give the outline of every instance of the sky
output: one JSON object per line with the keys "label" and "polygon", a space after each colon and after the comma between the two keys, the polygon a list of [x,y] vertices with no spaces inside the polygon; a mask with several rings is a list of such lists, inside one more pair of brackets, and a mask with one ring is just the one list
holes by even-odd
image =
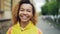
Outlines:
{"label": "sky", "polygon": [[41,12],[41,7],[45,4],[45,0],[34,0],[35,5],[37,12]]}

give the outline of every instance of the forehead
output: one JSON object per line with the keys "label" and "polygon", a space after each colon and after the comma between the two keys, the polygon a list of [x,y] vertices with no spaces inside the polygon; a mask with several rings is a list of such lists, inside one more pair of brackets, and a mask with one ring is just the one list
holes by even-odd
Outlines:
{"label": "forehead", "polygon": [[20,8],[31,9],[32,9],[32,5],[30,4],[22,4]]}

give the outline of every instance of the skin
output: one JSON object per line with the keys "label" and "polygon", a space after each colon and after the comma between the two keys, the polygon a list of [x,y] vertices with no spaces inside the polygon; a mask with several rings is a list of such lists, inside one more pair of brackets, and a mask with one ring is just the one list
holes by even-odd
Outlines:
{"label": "skin", "polygon": [[29,4],[22,4],[19,11],[19,18],[21,19],[20,24],[21,27],[24,28],[29,24],[29,22],[33,15],[32,12],[32,6]]}

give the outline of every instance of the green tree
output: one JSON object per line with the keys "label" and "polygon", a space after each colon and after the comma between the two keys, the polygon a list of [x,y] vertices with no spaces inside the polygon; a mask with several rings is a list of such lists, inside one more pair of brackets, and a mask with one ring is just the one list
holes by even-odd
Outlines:
{"label": "green tree", "polygon": [[47,2],[42,8],[42,14],[45,15],[57,15],[58,13],[58,8],[56,0],[52,1],[52,0],[50,2],[47,0],[46,0]]}

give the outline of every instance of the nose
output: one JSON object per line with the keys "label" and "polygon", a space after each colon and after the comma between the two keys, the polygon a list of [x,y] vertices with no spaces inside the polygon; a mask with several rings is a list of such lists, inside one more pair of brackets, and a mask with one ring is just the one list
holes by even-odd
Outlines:
{"label": "nose", "polygon": [[27,11],[24,11],[24,14],[27,14]]}

